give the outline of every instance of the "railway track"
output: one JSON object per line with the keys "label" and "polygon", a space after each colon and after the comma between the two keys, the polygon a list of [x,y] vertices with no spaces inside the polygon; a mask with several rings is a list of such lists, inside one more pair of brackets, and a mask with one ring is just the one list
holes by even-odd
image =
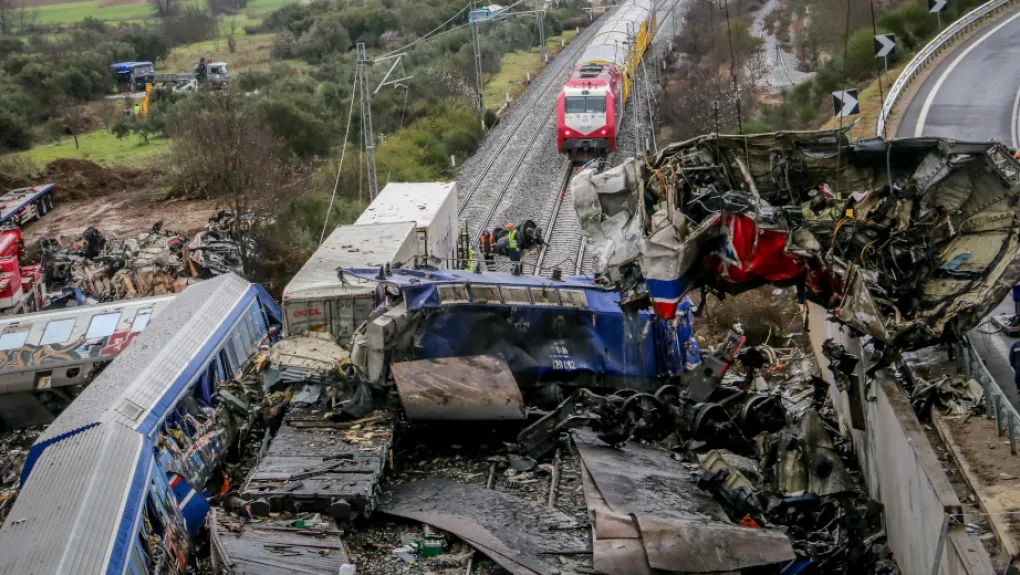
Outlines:
{"label": "railway track", "polygon": [[483,230],[491,228],[493,223],[504,223],[496,217],[509,206],[521,201],[520,197],[536,186],[535,180],[555,181],[557,171],[549,170],[557,163],[549,161],[550,152],[555,155],[555,148],[547,148],[541,140],[550,136],[555,137],[555,100],[578,56],[597,31],[597,26],[590,25],[535,79],[535,83],[518,101],[517,107],[509,114],[513,117],[507,125],[502,123],[488,137],[493,139],[475,156],[476,161],[465,165],[457,184],[463,191],[458,204],[458,215],[474,241],[478,240]]}
{"label": "railway track", "polygon": [[547,236],[535,262],[533,271],[534,275],[549,275],[556,269],[571,275],[581,274],[584,259],[585,239],[576,212],[571,205],[569,186],[572,177],[580,163],[570,162],[558,194],[548,217],[542,223]]}

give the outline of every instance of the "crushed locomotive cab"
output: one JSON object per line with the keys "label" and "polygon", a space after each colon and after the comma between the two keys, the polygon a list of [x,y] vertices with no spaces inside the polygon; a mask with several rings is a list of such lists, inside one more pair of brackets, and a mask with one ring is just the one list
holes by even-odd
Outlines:
{"label": "crushed locomotive cab", "polygon": [[585,233],[604,270],[629,299],[651,299],[661,317],[672,317],[677,300],[686,292],[699,288],[735,294],[765,283],[797,285],[801,296],[830,310],[835,318],[861,333],[906,350],[957,339],[985,316],[1020,278],[1018,223],[1020,166],[1006,147],[996,143],[964,143],[940,138],[868,139],[851,144],[837,131],[817,131],[738,136],[708,135],[667,146],[645,164],[636,158],[603,173],[587,168],[571,184],[574,203]]}

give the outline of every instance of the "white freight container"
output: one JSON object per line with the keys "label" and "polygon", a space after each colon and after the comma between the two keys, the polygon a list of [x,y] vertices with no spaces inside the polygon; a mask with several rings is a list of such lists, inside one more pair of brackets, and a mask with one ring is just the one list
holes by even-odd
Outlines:
{"label": "white freight container", "polygon": [[309,331],[330,333],[339,344],[346,344],[353,332],[371,314],[376,283],[348,276],[345,283],[340,282],[336,268],[377,268],[388,263],[409,266],[417,254],[416,225],[411,221],[399,222],[341,226],[332,232],[285,288],[283,294],[284,328],[286,336]]}
{"label": "white freight container", "polygon": [[430,182],[426,183],[388,183],[354,225],[390,222],[412,221],[416,222],[418,233],[418,256],[435,267],[449,268],[451,260],[456,257],[457,224],[456,213],[456,190],[454,182]]}

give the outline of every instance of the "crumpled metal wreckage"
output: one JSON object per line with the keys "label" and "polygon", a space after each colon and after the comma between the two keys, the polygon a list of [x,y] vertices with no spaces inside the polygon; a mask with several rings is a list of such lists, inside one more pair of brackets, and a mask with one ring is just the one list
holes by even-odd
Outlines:
{"label": "crumpled metal wreckage", "polygon": [[996,143],[964,143],[941,138],[869,139],[850,144],[838,131],[816,131],[739,136],[707,135],[667,146],[645,163],[636,158],[602,173],[589,167],[571,180],[572,197],[584,232],[605,273],[630,299],[651,301],[660,316],[671,317],[682,294],[700,287],[735,294],[765,283],[797,285],[803,296],[831,311],[834,317],[856,331],[903,350],[958,339],[999,303],[1020,277],[1018,225],[1020,166],[1006,147]]}
{"label": "crumpled metal wreckage", "polygon": [[232,213],[222,211],[210,218],[209,224],[190,241],[176,233],[162,229],[162,222],[155,223],[151,230],[124,239],[108,236],[91,227],[76,237],[47,238],[42,241],[43,262],[51,292],[44,307],[50,309],[129,298],[180,292],[192,282],[227,273],[241,273],[241,252],[239,244],[228,235],[233,225],[241,225]]}

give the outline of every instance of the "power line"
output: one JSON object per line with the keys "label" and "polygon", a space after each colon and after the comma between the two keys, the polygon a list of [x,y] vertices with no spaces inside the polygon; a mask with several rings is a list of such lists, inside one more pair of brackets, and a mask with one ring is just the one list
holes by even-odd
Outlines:
{"label": "power line", "polygon": [[320,246],[323,241],[328,224],[329,217],[334,203],[342,170],[343,163],[349,135],[355,97],[355,91],[357,87],[358,77],[359,76],[355,75],[354,86],[352,86],[351,101],[346,126],[344,142],[343,141],[341,156],[337,172],[335,183],[325,218],[322,232],[320,236]]}
{"label": "power line", "polygon": [[[452,16],[449,19],[421,37],[402,47],[386,54],[383,56],[388,56],[405,50],[428,38],[436,32],[449,24],[471,6],[468,4]],[[463,26],[461,26],[445,32],[446,33],[455,30]]]}

